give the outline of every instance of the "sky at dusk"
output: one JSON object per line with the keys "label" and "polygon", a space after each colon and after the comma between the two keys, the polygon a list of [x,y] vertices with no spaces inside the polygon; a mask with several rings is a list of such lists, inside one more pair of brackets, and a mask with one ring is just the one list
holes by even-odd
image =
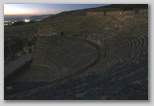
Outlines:
{"label": "sky at dusk", "polygon": [[103,6],[106,4],[4,4],[4,15],[7,16],[11,16],[15,15],[13,16],[17,15],[15,16],[30,15],[36,15],[51,14],[55,14],[63,11],[67,11],[80,9],[91,8]]}

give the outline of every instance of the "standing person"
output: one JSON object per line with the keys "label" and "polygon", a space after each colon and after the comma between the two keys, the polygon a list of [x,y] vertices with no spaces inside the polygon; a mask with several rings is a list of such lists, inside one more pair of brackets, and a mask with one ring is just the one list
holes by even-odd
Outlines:
{"label": "standing person", "polygon": [[63,36],[64,34],[64,32],[61,32],[60,35]]}
{"label": "standing person", "polygon": [[104,38],[104,56],[106,59],[106,40]]}

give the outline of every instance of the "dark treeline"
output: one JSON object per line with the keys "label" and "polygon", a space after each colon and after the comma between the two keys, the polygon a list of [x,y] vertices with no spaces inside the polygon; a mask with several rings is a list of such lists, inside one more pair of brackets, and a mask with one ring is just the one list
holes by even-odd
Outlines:
{"label": "dark treeline", "polygon": [[24,40],[22,39],[20,40],[15,40],[10,42],[6,41],[4,41],[4,58],[5,58],[9,57],[7,56],[16,55],[14,54],[22,50],[24,46]]}

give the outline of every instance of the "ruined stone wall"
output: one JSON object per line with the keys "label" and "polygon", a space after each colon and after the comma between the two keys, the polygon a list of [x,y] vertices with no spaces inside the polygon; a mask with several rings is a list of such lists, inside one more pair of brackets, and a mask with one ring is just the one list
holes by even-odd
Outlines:
{"label": "ruined stone wall", "polygon": [[38,30],[38,35],[41,36],[53,36],[57,35],[56,30],[55,32],[55,28],[50,25],[42,27],[41,26]]}
{"label": "ruined stone wall", "polygon": [[148,9],[143,9],[139,10],[139,13],[142,14],[148,14]]}
{"label": "ruined stone wall", "polygon": [[122,15],[129,15],[134,14],[134,11],[130,11],[132,10],[128,11],[124,11],[123,10]]}
{"label": "ruined stone wall", "polygon": [[[87,12],[87,14],[85,15],[90,16],[102,16],[100,15],[105,16],[111,16],[124,15],[128,15],[135,14],[135,12],[131,10],[127,11],[115,11],[101,12]],[[146,9],[143,9],[139,10],[140,15],[141,14],[145,14],[148,13],[148,10]]]}
{"label": "ruined stone wall", "polygon": [[106,13],[108,17],[109,16],[113,16],[118,15],[122,15],[122,12],[124,11],[110,11]]}
{"label": "ruined stone wall", "polygon": [[100,15],[104,15],[104,12],[87,12],[87,14],[85,15],[90,16],[95,16]]}

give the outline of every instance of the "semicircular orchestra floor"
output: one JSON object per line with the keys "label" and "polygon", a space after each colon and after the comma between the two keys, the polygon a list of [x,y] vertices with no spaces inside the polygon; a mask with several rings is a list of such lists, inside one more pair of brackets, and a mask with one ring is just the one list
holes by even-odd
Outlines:
{"label": "semicircular orchestra floor", "polygon": [[[45,38],[43,37],[38,39],[36,43],[42,43],[42,41],[46,41],[47,42],[43,45],[45,49],[41,49],[41,46],[38,47],[36,47],[34,54],[35,58],[33,58],[33,60],[32,67],[28,70],[22,75],[15,79],[15,82],[19,82],[17,81],[24,82],[43,82],[41,81],[50,82],[65,79],[70,78],[82,73],[92,66],[98,61],[99,57],[99,49],[96,45],[91,42],[83,40],[71,38],[63,37],[53,37]],[[44,55],[41,55],[41,52],[44,52]]]}

